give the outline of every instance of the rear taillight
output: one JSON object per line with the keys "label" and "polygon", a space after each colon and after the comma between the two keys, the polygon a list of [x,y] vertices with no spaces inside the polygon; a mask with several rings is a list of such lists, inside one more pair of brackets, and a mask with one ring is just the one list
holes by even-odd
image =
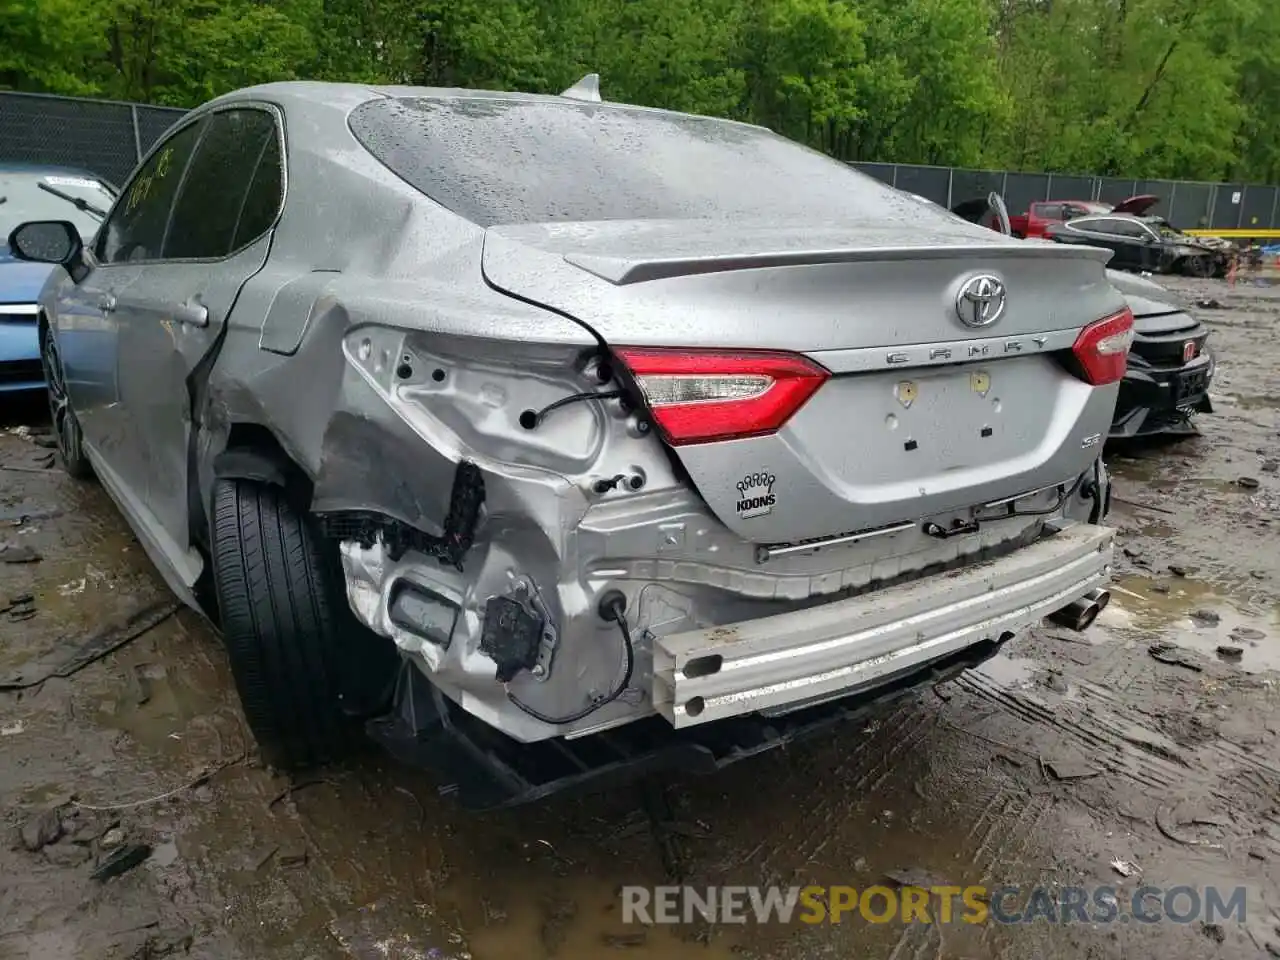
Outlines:
{"label": "rear taillight", "polygon": [[1129,351],[1134,338],[1134,319],[1129,307],[1123,311],[1090,324],[1081,331],[1072,348],[1072,352],[1079,364],[1084,379],[1090,383],[1098,386],[1117,382],[1125,376]]}
{"label": "rear taillight", "polygon": [[801,356],[782,352],[707,350],[669,348],[620,348],[615,352],[634,377],[664,438],[674,446],[771,434],[780,429],[830,376],[828,370]]}

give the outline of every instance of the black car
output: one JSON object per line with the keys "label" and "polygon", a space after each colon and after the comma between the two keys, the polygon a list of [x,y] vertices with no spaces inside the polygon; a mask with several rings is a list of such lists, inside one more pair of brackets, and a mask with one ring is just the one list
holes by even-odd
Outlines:
{"label": "black car", "polygon": [[[1208,330],[1178,304],[1173,294],[1152,281],[1115,269],[1107,269],[1108,280],[1125,296],[1134,315],[1134,336],[1109,435],[1111,440],[1162,435],[1171,436],[1196,435],[1191,417],[1197,412],[1213,412],[1208,392],[1216,363],[1207,345]],[[1007,209],[998,193],[954,204],[951,212],[970,222],[984,223],[1002,233],[1009,233]],[[1137,222],[1147,234],[1154,235],[1163,221],[1158,217],[1142,218],[1130,215],[1110,214],[1083,218],[1052,228],[1057,231],[1090,221]],[[1104,246],[1109,244],[1082,239],[1070,234],[1059,242]],[[1154,241],[1148,246],[1145,241],[1138,243],[1144,254],[1159,250]],[[1110,266],[1123,266],[1119,252]]]}
{"label": "black car", "polygon": [[1100,247],[1112,250],[1115,254],[1108,266],[1117,269],[1158,273],[1173,273],[1199,277],[1225,276],[1230,262],[1229,254],[1221,245],[1203,241],[1179,232],[1160,217],[1142,217],[1129,214],[1109,213],[1078,218],[1046,228],[1045,237],[1059,243]]}
{"label": "black car", "polygon": [[1183,309],[1163,287],[1141,278],[1111,270],[1107,272],[1112,282],[1126,297],[1135,318],[1135,334],[1110,433],[1111,440],[1158,435],[1195,435],[1192,416],[1198,412],[1212,412],[1209,391],[1216,363],[1207,345],[1208,329]]}

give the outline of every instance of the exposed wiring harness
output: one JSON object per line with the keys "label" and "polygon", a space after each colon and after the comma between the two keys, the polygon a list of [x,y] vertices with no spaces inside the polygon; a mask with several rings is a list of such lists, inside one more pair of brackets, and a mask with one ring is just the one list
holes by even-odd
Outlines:
{"label": "exposed wiring harness", "polygon": [[553,402],[534,414],[533,426],[538,427],[550,413],[573,403],[591,400],[603,400],[623,398],[624,394],[623,390],[611,390],[598,392],[585,392],[569,395]]}
{"label": "exposed wiring harness", "polygon": [[626,600],[622,592],[613,591],[603,596],[598,610],[602,618],[616,623],[621,633],[624,647],[624,670],[620,681],[607,695],[595,699],[592,703],[575,713],[560,717],[549,716],[522,702],[508,688],[507,693],[509,701],[524,713],[544,723],[555,725],[563,725],[577,722],[617,699],[629,687],[633,672],[635,659],[633,642],[625,616]]}
{"label": "exposed wiring harness", "polygon": [[1026,517],[1043,516],[1057,512],[1077,491],[1085,480],[1086,474],[1082,473],[1077,478],[1070,488],[1063,492],[1051,506],[1045,508],[1033,510],[1022,510],[1012,509],[1002,514],[986,516],[975,516],[975,520],[979,522],[993,522],[997,520],[1015,517]]}

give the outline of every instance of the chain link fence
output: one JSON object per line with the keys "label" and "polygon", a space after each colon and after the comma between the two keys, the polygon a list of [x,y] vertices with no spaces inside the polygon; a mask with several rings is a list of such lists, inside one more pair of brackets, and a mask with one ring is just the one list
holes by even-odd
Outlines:
{"label": "chain link fence", "polygon": [[117,185],[124,181],[145,152],[165,130],[186,112],[180,109],[107,101],[4,92],[0,94],[0,163],[19,162],[73,167],[91,172]]}
{"label": "chain link fence", "polygon": [[1161,198],[1147,213],[1162,216],[1179,229],[1231,231],[1280,231],[1280,189],[1275,186],[1041,174],[878,163],[854,163],[857,168],[883,182],[948,206],[995,191],[1001,192],[1011,213],[1024,213],[1032,202],[1044,200],[1083,200],[1115,203],[1135,195],[1148,194]]}
{"label": "chain link fence", "polygon": [[[880,163],[855,163],[855,167],[899,189],[912,192],[947,206],[998,190],[1013,213],[1025,212],[1034,200],[1099,200],[1113,203],[1136,194],[1156,194],[1161,200],[1151,210],[1181,229],[1280,231],[1280,188],[1272,186],[1039,174]],[[0,163],[13,161],[77,167],[120,185],[147,149],[185,112],[180,109],[118,102],[0,91]]]}

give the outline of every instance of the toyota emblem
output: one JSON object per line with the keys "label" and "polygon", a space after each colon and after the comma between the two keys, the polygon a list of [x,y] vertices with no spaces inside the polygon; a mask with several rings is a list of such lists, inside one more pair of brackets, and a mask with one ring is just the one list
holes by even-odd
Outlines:
{"label": "toyota emblem", "polygon": [[997,277],[990,275],[977,275],[965,281],[961,287],[956,300],[956,310],[958,318],[966,325],[972,327],[984,327],[992,324],[998,320],[1005,310],[1007,300],[1005,286]]}

